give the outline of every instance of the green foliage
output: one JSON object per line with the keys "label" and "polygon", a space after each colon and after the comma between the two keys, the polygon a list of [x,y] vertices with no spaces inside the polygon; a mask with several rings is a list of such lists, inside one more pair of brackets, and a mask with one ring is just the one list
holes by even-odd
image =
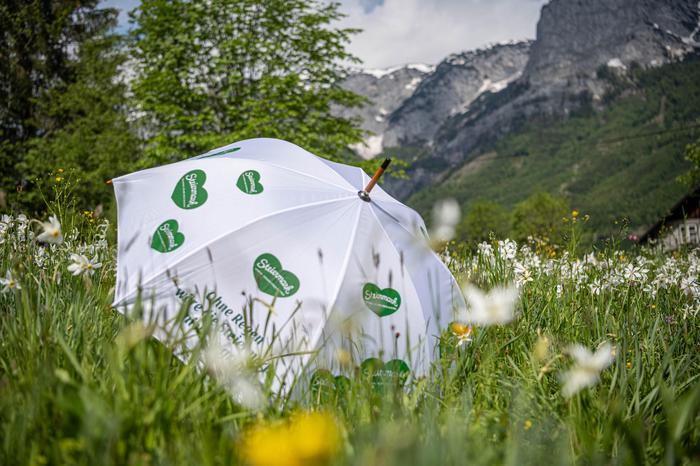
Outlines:
{"label": "green foliage", "polygon": [[700,138],[696,141],[688,145],[686,149],[686,160],[692,164],[692,168],[686,173],[680,176],[680,181],[692,187],[697,186],[700,182]]}
{"label": "green foliage", "polygon": [[76,81],[76,70],[72,54],[86,41],[99,36],[116,21],[116,10],[97,8],[98,0],[69,1],[65,0],[39,1],[22,0],[14,2],[4,2],[0,9],[0,29],[2,36],[0,43],[0,133],[0,189],[11,192],[15,192],[15,187],[23,188],[27,180],[16,166],[22,162],[28,149],[27,142],[36,137],[40,137],[62,125],[61,115],[53,115],[48,121],[42,108],[48,95]]}
{"label": "green foliage", "polygon": [[512,208],[536,192],[543,191],[566,197],[571,206],[591,216],[584,229],[587,242],[615,235],[622,224],[628,224],[632,231],[640,233],[653,224],[673,205],[687,193],[687,187],[675,182],[678,176],[688,171],[690,164],[684,158],[687,145],[697,139],[700,129],[700,59],[690,59],[684,62],[632,73],[630,87],[606,109],[592,114],[580,115],[561,121],[530,121],[520,130],[474,151],[462,169],[456,170],[441,184],[416,193],[408,202],[424,214],[428,213],[437,199],[455,197],[467,212],[474,201],[485,199]]}
{"label": "green foliage", "polygon": [[475,245],[493,239],[506,239],[509,229],[509,214],[505,208],[498,204],[486,201],[475,201],[471,206],[461,222],[457,228],[457,238],[466,242],[471,245]]}
{"label": "green foliage", "polygon": [[530,236],[542,239],[547,239],[554,243],[558,243],[562,240],[563,226],[562,219],[567,216],[569,208],[565,199],[556,197],[546,192],[540,192],[532,195],[525,200],[517,204],[513,210],[511,227],[512,238],[518,241],[525,241]]}
{"label": "green foliage", "polygon": [[[133,170],[140,154],[138,138],[132,131],[127,120],[126,95],[126,84],[116,79],[119,67],[123,64],[126,58],[119,48],[119,37],[107,36],[84,42],[78,52],[78,56],[72,68],[76,80],[66,85],[52,88],[38,104],[37,112],[46,123],[44,135],[27,141],[27,152],[23,161],[17,164],[24,177],[36,183],[45,178],[47,173],[54,173],[51,182],[61,182],[64,177],[61,173],[69,173],[75,178],[73,196],[79,208],[94,209],[98,204],[111,204],[113,197],[112,189],[104,181]],[[40,204],[42,194],[35,189],[17,196],[18,200],[26,205],[36,206]]]}
{"label": "green foliage", "polygon": [[361,134],[352,121],[331,116],[331,105],[354,105],[362,102],[358,96],[338,86],[346,71],[339,63],[354,60],[343,48],[353,30],[333,28],[332,23],[341,17],[338,4],[304,0],[215,0],[204,2],[184,1],[144,0],[134,14],[136,26],[132,32],[134,57],[137,63],[137,77],[133,85],[135,98],[144,115],[141,122],[149,135],[142,165],[151,165],[182,159],[233,141],[254,137],[275,137],[288,140],[326,157],[338,159],[349,144],[360,140]]}

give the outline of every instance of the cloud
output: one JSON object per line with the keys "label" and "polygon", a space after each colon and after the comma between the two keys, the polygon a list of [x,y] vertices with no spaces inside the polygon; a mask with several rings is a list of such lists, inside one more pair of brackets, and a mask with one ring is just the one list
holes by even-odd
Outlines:
{"label": "cloud", "polygon": [[[451,53],[478,48],[489,44],[508,40],[534,38],[536,25],[541,7],[548,0],[341,0],[341,8],[348,16],[340,22],[340,26],[364,29],[361,33],[353,37],[349,50],[363,61],[365,68],[382,68],[409,63],[424,63],[435,64]],[[128,29],[127,12],[140,5],[140,0],[103,0],[100,5],[120,9],[119,30],[123,32]]]}
{"label": "cloud", "polygon": [[361,33],[355,36],[348,48],[355,55],[363,61],[366,68],[382,68],[405,63],[436,63],[451,53],[478,48],[493,43],[516,39],[534,38],[540,8],[547,0],[342,0],[342,9],[348,16],[340,22],[340,26],[364,29]]}

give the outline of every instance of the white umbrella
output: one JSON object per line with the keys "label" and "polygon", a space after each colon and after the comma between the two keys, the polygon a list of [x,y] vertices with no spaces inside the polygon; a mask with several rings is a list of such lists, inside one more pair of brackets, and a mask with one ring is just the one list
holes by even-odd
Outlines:
{"label": "white umbrella", "polygon": [[451,273],[427,245],[426,226],[418,214],[377,187],[368,194],[374,184],[361,169],[324,160],[288,142],[272,139],[255,139],[238,142],[190,159],[113,179],[118,203],[118,268],[114,306],[126,313],[141,299],[145,306],[147,320],[158,316],[161,338],[185,303],[189,304],[184,326],[197,328],[209,312],[226,344],[232,348],[246,341],[258,350],[273,346],[278,354],[302,353],[282,359],[284,367],[294,372],[309,363],[337,373],[342,367],[335,357],[340,349],[357,364],[369,358],[394,368],[400,359],[417,374],[424,374],[432,358],[437,336],[466,304]]}

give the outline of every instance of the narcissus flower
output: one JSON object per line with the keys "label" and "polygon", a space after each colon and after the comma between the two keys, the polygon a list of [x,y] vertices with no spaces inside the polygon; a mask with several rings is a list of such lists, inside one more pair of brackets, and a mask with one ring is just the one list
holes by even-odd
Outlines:
{"label": "narcissus flower", "polygon": [[506,324],[512,321],[515,317],[514,309],[519,297],[519,292],[516,286],[500,287],[496,287],[485,293],[472,285],[467,285],[463,290],[466,299],[469,305],[469,309],[461,316],[460,320],[468,324],[473,324],[479,326],[502,325]]}
{"label": "narcissus flower", "polygon": [[593,353],[583,346],[578,344],[569,346],[567,352],[575,359],[575,365],[561,376],[563,384],[562,392],[565,397],[570,397],[587,387],[593,386],[599,381],[601,372],[605,369],[610,366],[614,359],[614,354],[612,346],[606,341]]}
{"label": "narcissus flower", "polygon": [[203,362],[209,371],[222,385],[230,394],[236,402],[251,410],[261,410],[266,404],[266,400],[261,388],[254,366],[252,353],[246,348],[237,348],[230,350],[224,347],[216,337],[212,337],[209,342],[203,354]]}
{"label": "narcissus flower", "polygon": [[457,322],[450,323],[450,329],[453,335],[457,337],[457,346],[459,347],[465,344],[473,342],[473,330],[471,326],[461,324]]}
{"label": "narcissus flower", "polygon": [[14,290],[20,290],[21,287],[18,281],[14,278],[8,269],[4,278],[0,278],[0,285],[2,285],[2,291],[3,293]]}
{"label": "narcissus flower", "polygon": [[41,242],[49,243],[54,244],[59,244],[63,241],[63,237],[61,229],[61,225],[56,216],[50,216],[48,222],[40,222],[43,228],[43,232],[37,236],[37,240]]}
{"label": "narcissus flower", "polygon": [[71,254],[70,258],[72,262],[68,267],[68,271],[72,273],[75,276],[80,275],[84,273],[88,275],[92,275],[96,269],[100,268],[103,265],[94,259],[90,261],[86,256],[79,254]]}

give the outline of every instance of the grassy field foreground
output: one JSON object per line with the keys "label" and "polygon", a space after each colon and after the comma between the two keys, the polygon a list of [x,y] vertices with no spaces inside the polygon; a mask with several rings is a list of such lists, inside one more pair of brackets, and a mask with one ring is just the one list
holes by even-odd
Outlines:
{"label": "grassy field foreground", "polygon": [[[440,355],[430,376],[387,384],[362,371],[338,385],[314,386],[301,401],[271,393],[254,373],[274,370],[273,366],[253,359],[225,378],[225,365],[199,364],[207,355],[195,348],[189,363],[181,363],[168,347],[150,338],[152,328],[126,319],[110,308],[115,266],[114,226],[93,220],[90,214],[71,215],[58,211],[61,228],[17,216],[3,216],[0,231],[0,464],[204,464],[298,465],[349,464],[365,465],[450,464],[700,464],[700,325],[700,257],[697,252],[664,255],[651,249],[632,253],[610,249],[586,255],[505,241],[483,244],[474,253],[452,249],[444,258],[460,280],[485,290],[514,282],[520,290],[515,318],[507,324],[479,327],[470,334],[464,326],[454,325],[440,339]],[[239,389],[263,394],[262,403],[240,404]]]}

